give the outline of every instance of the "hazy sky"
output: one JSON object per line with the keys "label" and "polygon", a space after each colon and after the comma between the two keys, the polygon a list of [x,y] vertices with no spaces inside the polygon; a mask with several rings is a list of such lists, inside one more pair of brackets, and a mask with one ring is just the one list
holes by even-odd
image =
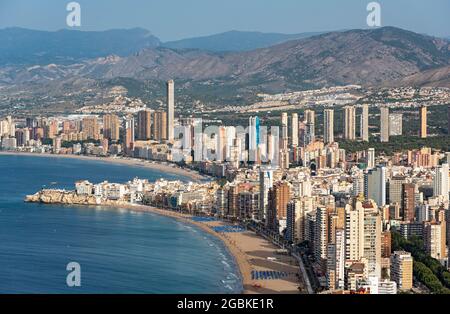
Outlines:
{"label": "hazy sky", "polygon": [[[367,27],[366,20],[367,14],[366,7],[370,0],[76,0],[81,6],[81,30],[102,30],[114,28],[144,27],[164,41],[210,34],[233,30],[292,33],[315,31],[337,30]],[[396,26],[422,33],[439,36],[450,36],[450,0],[378,0],[382,8],[382,26]],[[71,0],[0,0],[0,28],[17,26],[34,29],[51,30],[66,28],[66,6]]]}

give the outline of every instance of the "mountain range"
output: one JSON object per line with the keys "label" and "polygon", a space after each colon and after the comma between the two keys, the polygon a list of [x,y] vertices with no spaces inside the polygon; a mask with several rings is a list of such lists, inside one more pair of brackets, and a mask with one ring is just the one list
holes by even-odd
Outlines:
{"label": "mountain range", "polygon": [[25,65],[48,64],[52,63],[57,64],[68,64],[91,58],[96,58],[113,54],[121,56],[126,56],[136,52],[144,48],[153,48],[160,45],[160,40],[148,31],[143,29],[137,28],[125,30],[91,31],[90,32],[71,30],[62,30],[54,32],[33,30],[17,28],[8,28],[0,30],[0,65],[10,65],[21,64]]}
{"label": "mountain range", "polygon": [[256,32],[232,31],[207,36],[184,39],[176,41],[172,41],[163,43],[162,46],[174,49],[196,49],[216,52],[237,51],[248,51],[260,48],[264,48],[268,47],[291,40],[301,39],[310,37],[324,33],[325,32],[311,32],[295,34],[268,33]]}
{"label": "mountain range", "polygon": [[[370,30],[353,30],[315,34],[292,35],[304,38],[288,40],[290,35],[280,36],[271,34],[230,32],[213,36],[168,43],[164,44],[149,32],[139,29],[124,31],[93,32],[88,35],[70,31],[51,33],[52,40],[37,39],[24,43],[32,35],[20,29],[9,29],[7,33],[25,33],[18,37],[10,37],[3,46],[6,30],[0,32],[0,85],[43,86],[49,89],[62,91],[75,82],[78,89],[123,83],[128,88],[145,82],[154,84],[174,78],[187,93],[196,91],[219,97],[232,97],[237,94],[241,96],[264,92],[273,93],[336,85],[355,84],[370,86],[424,85],[450,87],[450,40],[428,36],[393,27],[384,27]],[[96,41],[98,45],[92,45],[92,41]],[[19,37],[25,40],[12,40]],[[254,38],[249,41],[242,38]],[[230,51],[221,51],[228,47]]]}

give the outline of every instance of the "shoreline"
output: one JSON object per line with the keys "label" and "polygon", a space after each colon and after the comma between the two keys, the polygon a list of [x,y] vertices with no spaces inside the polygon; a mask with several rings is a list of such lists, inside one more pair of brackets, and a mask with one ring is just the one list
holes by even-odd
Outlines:
{"label": "shoreline", "polygon": [[[270,242],[252,231],[247,231],[240,233],[227,234],[214,231],[211,227],[231,225],[220,220],[209,222],[200,222],[192,220],[193,215],[162,209],[147,205],[132,204],[122,205],[107,205],[98,205],[97,206],[115,209],[126,209],[131,211],[151,213],[166,217],[170,217],[195,226],[220,240],[233,258],[238,268],[242,282],[242,294],[281,294],[306,293],[305,290],[299,291],[298,287],[303,285],[293,273],[291,275],[289,279],[269,280],[253,280],[251,274],[252,270],[265,270],[299,272],[299,267],[294,258],[290,256],[278,257],[280,261],[276,262],[267,260],[266,257],[272,257],[274,251],[279,249]],[[252,241],[254,247],[258,248],[257,252],[259,256],[255,256],[246,249],[246,245],[252,246]],[[96,206],[88,206],[95,208]]]}
{"label": "shoreline", "polygon": [[[217,232],[211,227],[229,226],[231,224],[221,220],[206,222],[201,222],[192,220],[192,215],[162,209],[151,206],[129,203],[131,204],[120,204],[76,205],[73,206],[93,207],[104,207],[114,209],[126,209],[131,211],[146,212],[176,219],[195,226],[219,239],[233,258],[240,274],[243,294],[254,294],[301,293],[305,292],[304,285],[299,279],[299,267],[295,259],[291,256],[280,256],[275,253],[279,248],[264,238],[249,230],[235,233],[227,233]],[[114,162],[130,166],[140,166],[178,174],[193,179],[204,180],[209,177],[202,176],[194,171],[189,171],[179,168],[173,168],[167,165],[160,164],[146,163],[138,159],[134,160],[114,158],[108,158],[72,155],[59,155],[35,153],[7,152],[0,152],[0,155],[19,155],[45,157],[66,158],[70,158],[82,160],[94,160],[106,162]],[[252,271],[270,271],[289,274],[285,277],[274,280],[265,280],[252,278]]]}
{"label": "shoreline", "polygon": [[194,170],[178,167],[170,163],[164,164],[162,162],[132,158],[117,158],[109,157],[87,156],[83,155],[61,154],[40,153],[12,151],[0,151],[0,155],[13,156],[27,156],[36,157],[59,158],[64,158],[80,160],[97,161],[116,164],[137,167],[142,167],[181,176],[185,177],[193,181],[198,182],[204,181],[210,179],[210,177],[201,174]]}

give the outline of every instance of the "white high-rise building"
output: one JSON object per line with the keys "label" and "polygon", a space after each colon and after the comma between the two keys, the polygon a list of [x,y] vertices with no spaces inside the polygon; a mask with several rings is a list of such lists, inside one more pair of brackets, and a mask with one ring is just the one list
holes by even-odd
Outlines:
{"label": "white high-rise building", "polygon": [[362,111],[360,123],[360,135],[362,140],[368,142],[369,140],[369,108],[367,104],[364,104],[362,107]]}
{"label": "white high-rise building", "polygon": [[367,152],[367,169],[373,169],[375,166],[375,149],[373,148],[369,148]]}
{"label": "white high-rise building", "polygon": [[326,144],[333,143],[334,141],[334,110],[330,109],[325,109],[324,112],[324,143]]}
{"label": "white high-rise building", "polygon": [[364,176],[361,170],[352,177],[353,181],[353,185],[352,183],[353,192],[352,194],[355,198],[356,197],[360,195],[364,195]]}
{"label": "white high-rise building", "polygon": [[381,228],[382,226],[381,221],[381,217],[377,210],[365,212],[364,217],[364,257],[367,261],[367,272],[368,276],[371,276],[381,278]]}
{"label": "white high-rise building", "polygon": [[298,115],[297,113],[293,113],[292,116],[291,135],[292,146],[298,147],[299,143],[299,136],[298,138],[299,132],[299,124]]}
{"label": "white high-rise building", "polygon": [[356,202],[355,208],[348,204],[345,208],[345,256],[346,260],[351,260],[355,261],[359,260],[363,257],[364,251],[364,209],[362,206],[361,202]]}
{"label": "white high-rise building", "polygon": [[433,181],[433,186],[434,196],[442,197],[444,201],[448,201],[449,199],[449,164],[445,163],[441,165],[437,167],[436,166],[435,175]]}
{"label": "white high-rise building", "polygon": [[356,139],[355,130],[355,121],[356,123],[355,116],[355,107],[353,106],[345,106],[344,109],[344,139],[349,140],[354,140]]}
{"label": "white high-rise building", "polygon": [[239,169],[240,163],[242,160],[242,151],[241,153],[242,147],[241,138],[235,137],[237,138],[233,139],[233,145],[231,146],[230,155],[230,161],[235,168],[238,169]]}
{"label": "white high-rise building", "polygon": [[169,142],[173,142],[174,140],[174,108],[175,104],[174,93],[174,82],[173,80],[169,80],[166,84],[167,88],[167,129],[168,127],[167,134]]}
{"label": "white high-rise building", "polygon": [[282,136],[281,146],[280,148],[284,150],[287,150],[288,148],[288,139],[289,141],[288,132],[288,114],[284,112],[283,112],[281,116],[281,120]]}
{"label": "white high-rise building", "polygon": [[387,107],[381,107],[380,110],[380,141],[383,142],[389,142],[389,108]]}
{"label": "white high-rise building", "polygon": [[402,134],[402,125],[403,115],[401,114],[391,114],[389,117],[389,135],[392,136],[401,136]]}

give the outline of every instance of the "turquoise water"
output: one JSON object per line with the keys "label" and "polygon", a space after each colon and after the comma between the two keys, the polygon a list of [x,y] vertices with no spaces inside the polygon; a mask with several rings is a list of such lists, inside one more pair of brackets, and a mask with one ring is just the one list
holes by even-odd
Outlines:
{"label": "turquoise water", "polygon": [[[124,182],[136,177],[154,180],[163,177],[170,179],[186,179],[181,177],[143,168],[93,161],[59,158],[0,155],[0,293],[239,293],[242,288],[238,270],[231,256],[219,240],[195,227],[170,218],[147,213],[141,213],[98,207],[80,207],[23,203],[24,196],[38,191],[42,186],[72,189],[75,180],[86,179],[96,183],[105,180],[112,182]],[[70,262],[78,262],[81,267],[81,287],[68,287],[66,283],[66,265]]]}

